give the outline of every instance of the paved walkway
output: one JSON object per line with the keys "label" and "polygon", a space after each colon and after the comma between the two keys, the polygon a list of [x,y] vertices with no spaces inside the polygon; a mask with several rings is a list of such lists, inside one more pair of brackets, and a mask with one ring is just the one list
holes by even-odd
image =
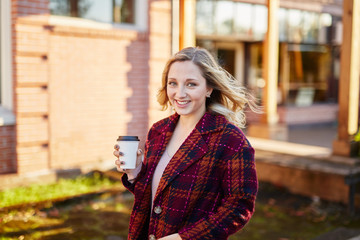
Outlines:
{"label": "paved walkway", "polygon": [[289,127],[289,142],[298,143],[316,146],[324,147],[328,148],[332,148],[332,142],[336,139],[337,133],[337,126],[334,124],[327,124],[323,125],[301,126]]}
{"label": "paved walkway", "polygon": [[360,230],[358,229],[340,228],[338,228],[334,230],[324,234],[312,240],[360,240]]}
{"label": "paved walkway", "polygon": [[[262,152],[268,152],[274,154],[281,154],[301,156],[308,159],[310,162],[316,160],[322,160],[329,161],[333,164],[340,163],[350,166],[358,167],[360,159],[358,158],[347,158],[332,155],[332,142],[336,139],[337,133],[337,126],[334,124],[325,124],[327,125],[305,126],[289,127],[289,137],[288,142],[282,142],[249,137],[250,142],[256,150],[259,150],[259,154]],[[317,237],[312,240],[360,240],[360,229],[339,228]],[[342,171],[342,169],[332,169],[328,168],[332,171]],[[320,167],[325,171],[323,164],[314,167]],[[307,167],[311,165],[319,165],[315,163],[308,164]],[[289,164],[289,160],[283,159],[288,162],[285,164]]]}

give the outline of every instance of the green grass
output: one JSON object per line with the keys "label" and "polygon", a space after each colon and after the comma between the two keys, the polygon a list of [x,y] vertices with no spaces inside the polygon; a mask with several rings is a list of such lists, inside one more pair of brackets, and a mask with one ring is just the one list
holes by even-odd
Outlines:
{"label": "green grass", "polygon": [[47,185],[40,185],[38,184],[27,187],[19,187],[11,189],[0,191],[0,208],[12,206],[22,204],[54,200],[52,199],[65,198],[81,194],[89,193],[109,188],[117,187],[121,187],[121,183],[118,181],[113,181],[106,177],[101,176],[100,173],[95,173],[91,176],[80,176],[74,179],[59,179],[56,183]]}
{"label": "green grass", "polygon": [[[55,204],[49,207],[36,206],[17,210],[5,211],[0,212],[0,240],[61,240],[65,239],[72,240],[85,240],[110,239],[113,235],[126,240],[131,209],[133,205],[133,197],[129,192],[121,191],[110,191],[100,194],[92,195],[88,198],[75,198],[65,203]],[[281,239],[292,240],[309,240],[338,228],[360,229],[360,217],[352,218],[346,215],[346,205],[323,201],[315,202],[310,198],[294,195],[277,187],[260,182],[260,189],[256,204],[255,214],[245,228],[230,237],[229,240],[247,239],[256,240],[277,240]],[[74,191],[77,195],[81,185],[109,187],[119,189],[115,184],[108,179],[104,179],[98,175],[93,177],[80,177],[74,180],[61,180],[67,182],[66,193],[70,193],[70,187],[77,185]],[[54,191],[55,187],[64,183],[49,185],[40,192],[42,195],[46,191]],[[118,180],[117,184],[122,185]]]}

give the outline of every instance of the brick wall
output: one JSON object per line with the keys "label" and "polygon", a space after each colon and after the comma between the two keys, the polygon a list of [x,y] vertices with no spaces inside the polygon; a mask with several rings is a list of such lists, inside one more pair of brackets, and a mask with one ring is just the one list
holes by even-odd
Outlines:
{"label": "brick wall", "polygon": [[7,185],[20,185],[42,179],[53,180],[57,170],[68,169],[88,170],[103,166],[114,167],[114,159],[112,149],[118,135],[139,135],[143,144],[150,125],[169,114],[169,112],[161,112],[156,99],[157,92],[161,85],[161,74],[166,61],[170,55],[171,43],[171,2],[167,0],[148,0],[148,29],[144,32],[119,27],[111,28],[99,26],[92,27],[55,21],[58,17],[49,15],[48,0],[18,1],[12,0],[13,48],[14,110],[17,125],[0,127],[0,181]]}
{"label": "brick wall", "polygon": [[[114,161],[112,149],[118,135],[139,135],[143,145],[150,124],[169,114],[159,111],[159,104],[153,107],[152,103],[156,102],[156,95],[161,83],[161,74],[166,61],[170,55],[171,43],[171,5],[169,0],[149,0],[148,30],[144,32],[123,28],[85,27],[79,23],[80,19],[73,19],[73,24],[64,24],[63,17],[48,16],[47,1],[14,1],[15,28],[14,68],[17,133],[17,143],[16,147],[19,176],[28,174],[65,169],[79,169],[86,170],[104,165],[113,167]],[[35,2],[41,3],[37,9]]]}
{"label": "brick wall", "polygon": [[15,138],[15,126],[13,125],[11,126],[0,126],[0,174],[5,173],[11,173],[16,171],[16,165]]}
{"label": "brick wall", "polygon": [[[32,109],[39,101],[36,99],[42,97],[38,89],[29,86],[35,82],[40,81],[34,74],[34,72],[41,73],[41,69],[33,68],[33,66],[26,57],[20,58],[23,55],[34,50],[23,51],[22,44],[18,44],[18,39],[22,38],[23,42],[32,43],[33,46],[37,45],[38,40],[36,34],[30,34],[32,28],[25,37],[21,34],[17,28],[17,21],[20,16],[45,14],[49,13],[47,0],[18,1],[12,0],[11,5],[12,33],[13,67],[14,93],[14,112],[16,116],[17,125],[0,126],[0,174],[31,170],[26,168],[22,163],[34,161],[33,154],[28,160],[24,161],[23,157],[25,153],[34,152],[34,150],[22,149],[23,139],[27,139],[27,141],[37,135],[37,131],[39,126],[39,121],[32,116],[30,118],[25,114],[31,114],[34,109]],[[42,100],[42,106],[47,103]],[[27,85],[22,83],[29,83]],[[38,168],[37,165],[34,170]]]}
{"label": "brick wall", "polygon": [[[34,172],[40,172],[49,171],[49,103],[48,105],[49,94],[48,87],[49,83],[48,72],[49,74],[48,59],[48,32],[44,26],[47,21],[48,17],[42,14],[44,10],[40,8],[38,16],[26,15],[24,3],[20,1],[18,8],[19,13],[16,20],[15,31],[16,48],[15,55],[15,92],[16,106],[15,110],[16,114],[16,126],[17,143],[16,147],[17,155],[17,173],[20,175],[28,174]],[[34,8],[30,12],[35,13]]]}
{"label": "brick wall", "polygon": [[[57,26],[52,31],[50,39],[51,44],[49,50],[50,72],[49,100],[50,106],[50,128],[51,168],[81,168],[95,162],[102,163],[110,159],[115,159],[112,155],[112,149],[118,135],[139,135],[142,141],[145,137],[148,120],[147,113],[148,83],[148,58],[147,37],[142,37],[133,31],[116,31],[113,36],[108,36],[108,31],[91,29],[81,35],[76,29]],[[74,37],[74,31],[77,31],[78,35]]]}
{"label": "brick wall", "polygon": [[160,106],[157,100],[157,95],[158,91],[161,86],[161,80],[162,72],[166,62],[169,58],[171,54],[171,1],[160,1],[152,0],[149,9],[149,20],[150,24],[149,29],[150,34],[149,39],[150,46],[149,51],[150,56],[149,65],[150,69],[149,76],[149,107],[148,112],[150,125],[155,122],[169,115],[170,111],[160,111]]}

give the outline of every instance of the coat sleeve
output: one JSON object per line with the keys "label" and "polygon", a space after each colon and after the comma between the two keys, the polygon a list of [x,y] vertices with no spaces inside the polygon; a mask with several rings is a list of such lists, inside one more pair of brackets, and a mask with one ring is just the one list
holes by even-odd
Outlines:
{"label": "coat sleeve", "polygon": [[253,214],[255,205],[255,200],[258,188],[254,157],[254,148],[247,146],[241,149],[237,152],[224,157],[228,166],[224,170],[224,177],[222,183],[222,188],[224,193],[224,197],[216,211],[203,218],[197,222],[189,226],[183,226],[185,227],[178,232],[183,240],[189,239],[226,239],[230,235],[241,229],[250,219]]}

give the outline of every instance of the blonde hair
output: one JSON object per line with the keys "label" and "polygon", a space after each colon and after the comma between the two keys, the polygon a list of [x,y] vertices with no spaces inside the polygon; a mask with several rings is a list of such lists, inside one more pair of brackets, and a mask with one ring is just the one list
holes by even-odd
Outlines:
{"label": "blonde hair", "polygon": [[167,80],[170,67],[174,62],[183,61],[191,61],[200,68],[202,75],[206,80],[207,86],[213,89],[211,96],[206,101],[206,107],[207,111],[216,113],[222,115],[239,127],[244,127],[246,122],[244,111],[245,106],[248,105],[253,111],[257,111],[257,106],[254,99],[238,81],[218,64],[210,53],[205,49],[197,47],[189,47],[183,49],[170,58],[166,64],[162,76],[162,87],[159,91],[158,96],[158,101],[165,111],[170,103],[167,94]]}

